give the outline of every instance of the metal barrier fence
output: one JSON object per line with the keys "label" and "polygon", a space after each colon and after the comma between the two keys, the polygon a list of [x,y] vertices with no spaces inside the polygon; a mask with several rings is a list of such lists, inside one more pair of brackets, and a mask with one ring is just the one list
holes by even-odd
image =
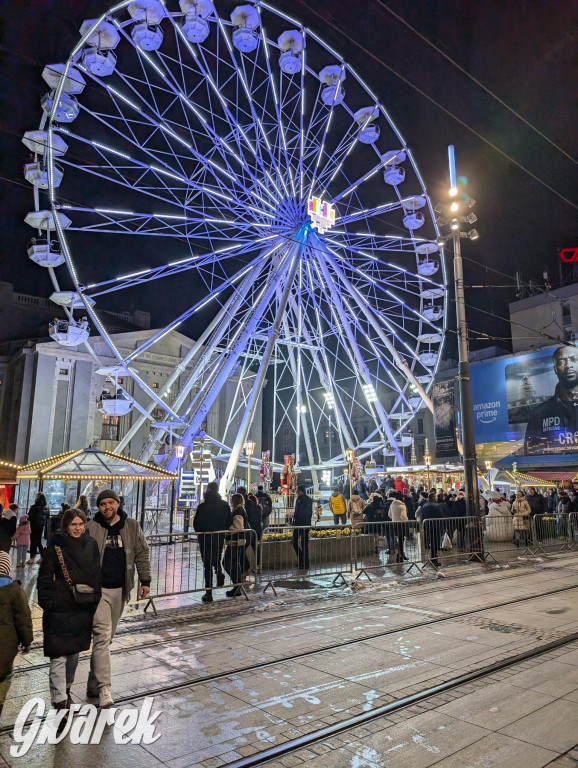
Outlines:
{"label": "metal barrier fence", "polygon": [[422,560],[423,566],[431,566],[438,569],[442,561],[462,559],[466,561],[476,561],[483,562],[493,555],[485,549],[483,522],[479,517],[472,516],[468,517],[461,516],[427,519],[420,522],[420,533]]}
{"label": "metal barrier fence", "polygon": [[353,531],[354,568],[357,573],[356,580],[363,575],[370,579],[370,571],[390,569],[396,566],[408,566],[408,572],[415,568],[421,572],[422,552],[421,540],[418,521],[397,522],[385,521],[383,522],[368,522],[360,523]]}
{"label": "metal barrier fence", "polygon": [[154,600],[159,598],[203,591],[210,596],[206,600],[212,600],[212,594],[215,589],[229,589],[228,596],[236,596],[242,594],[248,599],[243,580],[251,569],[248,551],[250,547],[255,547],[255,532],[249,529],[233,533],[228,530],[200,533],[178,534],[180,533],[152,535],[147,538],[151,554],[151,588],[144,611],[151,605],[156,614]]}
{"label": "metal barrier fence", "polygon": [[345,583],[344,574],[352,574],[354,561],[353,546],[355,535],[351,528],[336,526],[293,526],[279,525],[266,531],[261,542],[259,564],[260,580],[265,583],[264,592],[270,587],[276,595],[275,582],[302,577],[305,572],[310,576],[321,575],[334,575],[333,584],[340,579]]}

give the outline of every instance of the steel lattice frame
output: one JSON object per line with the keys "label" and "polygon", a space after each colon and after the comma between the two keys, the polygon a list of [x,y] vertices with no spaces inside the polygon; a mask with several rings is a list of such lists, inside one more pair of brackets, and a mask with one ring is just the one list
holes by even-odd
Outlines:
{"label": "steel lattice frame", "polygon": [[[389,451],[403,464],[400,437],[433,379],[445,331],[446,275],[442,257],[437,274],[420,273],[420,246],[429,241],[401,223],[405,214],[422,205],[430,240],[437,234],[429,198],[409,149],[377,97],[343,59],[306,28],[264,2],[251,3],[259,15],[256,51],[241,54],[233,45],[232,2],[221,1],[207,19],[211,32],[204,43],[189,43],[183,31],[183,14],[167,1],[160,24],[165,38],[157,51],[145,51],[133,42],[129,2],[118,3],[89,27],[70,56],[64,74],[79,70],[89,85],[79,99],[80,115],[68,125],[55,119],[55,108],[65,91],[63,77],[53,96],[54,107],[39,126],[48,133],[44,162],[50,175],[48,195],[66,266],[49,272],[58,291],[67,274],[111,354],[150,399],[149,414],[160,405],[169,421],[184,424],[181,443],[190,444],[227,379],[236,372],[245,383],[238,387],[225,434],[214,436],[229,457],[224,486],[231,483],[265,378],[275,385],[274,431],[289,426],[294,433],[298,463],[313,469],[342,463],[345,448],[354,447],[362,457]],[[97,300],[106,293],[140,290],[143,302],[149,289],[161,290],[161,279],[181,274],[182,285],[203,286],[203,296],[128,356],[123,357],[101,323]],[[216,314],[163,389],[152,391],[136,372],[140,355],[211,302]],[[151,262],[84,282],[83,244],[103,234],[114,235],[122,251],[125,235],[156,243],[148,252]],[[114,72],[105,78],[94,75],[84,63],[84,51],[104,21],[113,24],[120,38]],[[299,71],[289,76],[280,69],[278,35],[289,28],[300,31],[304,43]],[[322,234],[312,225],[307,204],[313,194],[336,206],[336,225]],[[329,102],[318,72],[327,65],[337,65],[346,96],[340,104],[337,87]],[[406,180],[398,186],[384,184],[382,173],[405,155]],[[164,264],[161,253],[166,238],[184,244],[181,257]],[[83,184],[84,201],[71,202],[67,194],[67,178]],[[318,439],[329,422],[336,435],[331,456]],[[156,430],[141,456],[147,461],[166,432],[166,426]],[[379,139],[363,144],[359,133],[369,125],[379,125]],[[361,107],[375,108],[375,115],[364,121],[353,117]],[[140,415],[118,449],[122,449],[145,420]],[[57,135],[70,147],[62,157],[53,150]],[[56,162],[65,171],[61,186],[54,186]],[[57,217],[64,212],[73,223],[65,230]],[[36,210],[42,209],[42,192],[35,188]],[[366,435],[359,435],[361,420],[372,425]],[[181,387],[168,398],[168,389],[179,379]],[[154,0],[141,0],[140,6],[155,6]],[[174,468],[177,458],[170,456],[167,468]],[[425,366],[422,353],[434,353]],[[299,456],[301,437],[307,449]]]}

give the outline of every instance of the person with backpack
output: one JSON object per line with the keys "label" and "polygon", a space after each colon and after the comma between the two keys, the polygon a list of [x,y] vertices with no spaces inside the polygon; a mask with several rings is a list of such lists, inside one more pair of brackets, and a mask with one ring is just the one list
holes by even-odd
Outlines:
{"label": "person with backpack", "polygon": [[333,515],[333,524],[338,525],[340,524],[345,525],[347,520],[346,507],[346,502],[344,496],[335,488],[329,500],[329,504],[330,510]]}

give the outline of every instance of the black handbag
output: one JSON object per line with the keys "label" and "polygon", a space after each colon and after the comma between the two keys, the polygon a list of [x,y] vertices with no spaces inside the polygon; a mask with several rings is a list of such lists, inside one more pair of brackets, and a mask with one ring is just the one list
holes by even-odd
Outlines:
{"label": "black handbag", "polygon": [[63,556],[61,548],[59,546],[55,546],[55,550],[66,582],[72,593],[75,602],[80,605],[94,605],[98,600],[98,594],[94,588],[84,584],[75,584],[71,581]]}

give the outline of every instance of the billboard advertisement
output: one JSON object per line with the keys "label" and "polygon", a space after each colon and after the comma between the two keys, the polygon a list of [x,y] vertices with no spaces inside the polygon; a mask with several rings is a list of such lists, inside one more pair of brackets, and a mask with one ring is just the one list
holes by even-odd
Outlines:
{"label": "billboard advertisement", "polygon": [[529,455],[560,454],[578,452],[578,349],[572,345],[549,348],[472,365],[471,370],[472,393],[476,443],[481,443],[523,440],[520,454]]}
{"label": "billboard advertisement", "polygon": [[436,458],[444,458],[457,456],[458,451],[457,444],[454,393],[454,380],[435,383],[432,392],[432,397],[434,408],[434,420],[435,454]]}

